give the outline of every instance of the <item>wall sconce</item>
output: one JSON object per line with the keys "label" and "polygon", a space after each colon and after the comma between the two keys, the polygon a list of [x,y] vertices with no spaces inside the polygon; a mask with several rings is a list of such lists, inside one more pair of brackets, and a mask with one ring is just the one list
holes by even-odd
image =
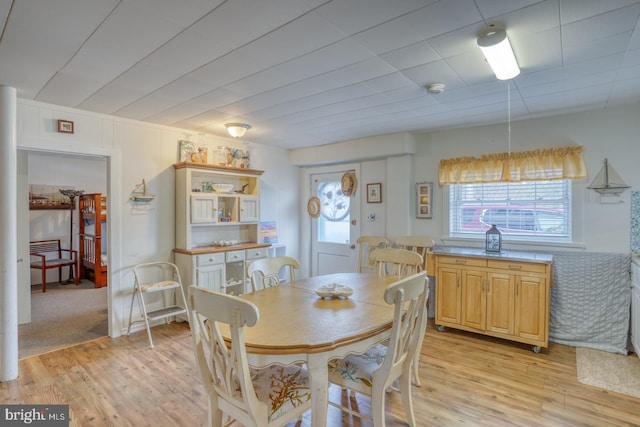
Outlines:
{"label": "wall sconce", "polygon": [[490,66],[495,74],[497,79],[502,80],[507,80],[517,76],[520,72],[519,67],[505,30],[490,28],[489,31],[477,38],[477,43]]}
{"label": "wall sconce", "polygon": [[235,138],[240,138],[246,134],[246,132],[252,127],[248,124],[242,123],[226,123],[225,126],[229,135]]}

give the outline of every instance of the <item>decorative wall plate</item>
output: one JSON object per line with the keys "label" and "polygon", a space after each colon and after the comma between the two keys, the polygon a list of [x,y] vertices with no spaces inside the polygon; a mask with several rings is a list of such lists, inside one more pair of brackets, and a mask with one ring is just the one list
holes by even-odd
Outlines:
{"label": "decorative wall plate", "polygon": [[343,194],[349,197],[355,193],[356,189],[357,181],[354,172],[346,172],[342,177],[341,183],[342,189]]}
{"label": "decorative wall plate", "polygon": [[307,208],[309,215],[313,218],[317,218],[320,216],[321,210],[320,198],[314,196],[309,199],[307,204]]}

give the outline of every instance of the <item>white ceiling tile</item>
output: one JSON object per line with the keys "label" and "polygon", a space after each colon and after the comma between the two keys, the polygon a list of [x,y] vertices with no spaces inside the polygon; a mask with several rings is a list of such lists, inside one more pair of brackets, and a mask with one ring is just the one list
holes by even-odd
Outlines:
{"label": "white ceiling tile", "polygon": [[354,39],[375,54],[379,55],[396,50],[415,43],[422,42],[423,38],[401,18],[399,18],[354,35]]}
{"label": "white ceiling tile", "polygon": [[478,23],[482,22],[482,18],[473,0],[448,0],[438,2],[407,15],[404,19],[426,40],[442,34],[448,33],[454,30],[468,26],[474,23]]}
{"label": "white ceiling tile", "polygon": [[589,18],[615,10],[621,9],[627,6],[633,5],[638,3],[637,0],[609,0],[605,1],[599,0],[582,0],[578,1],[560,1],[560,8],[562,19],[562,24],[567,24]]}
{"label": "white ceiling tile", "polygon": [[426,0],[395,0],[391,2],[384,0],[335,0],[327,3],[317,10],[328,19],[339,30],[346,35],[352,35],[388,21],[415,10],[422,8],[427,4],[432,3],[436,0],[424,1]]}
{"label": "white ceiling tile", "polygon": [[[224,122],[240,120],[252,123],[251,141],[285,147],[304,146],[397,131],[417,131],[504,122],[505,86],[510,84],[514,115],[519,119],[594,109],[638,101],[640,65],[640,1],[622,0],[393,0],[233,0],[191,0],[185,5],[169,0],[83,2],[59,0],[30,9],[30,2],[0,0],[0,26],[6,21],[0,47],[0,84],[15,86],[20,97],[184,128],[186,132],[207,132],[224,137]],[[506,27],[522,71],[512,82],[497,81],[474,42],[489,23]],[[446,84],[444,94],[428,95],[424,85],[435,82]],[[305,129],[301,135],[290,136],[290,125]]]}
{"label": "white ceiling tile", "polygon": [[[57,2],[44,2],[35,7],[29,2],[13,2],[10,17],[5,26],[0,45],[0,75],[4,84],[9,84],[17,88],[18,96],[34,99],[42,88],[77,52],[86,40],[119,2],[115,0],[106,0],[102,2],[77,2],[70,0],[61,0]],[[74,10],[73,15],[67,12],[72,6]],[[87,16],[79,20],[78,16]]]}
{"label": "white ceiling tile", "polygon": [[498,16],[524,8],[540,2],[540,0],[511,0],[507,2],[503,0],[476,0],[477,5],[484,18],[492,18]]}
{"label": "white ceiling tile", "polygon": [[[587,46],[600,39],[605,39],[622,33],[626,33],[633,30],[637,23],[640,15],[640,2],[636,5],[595,16],[579,21],[564,25],[562,30],[563,44],[572,45],[582,44]],[[628,41],[630,36],[626,36]]]}
{"label": "white ceiling tile", "polygon": [[424,86],[429,83],[440,82],[445,84],[450,87],[464,86],[463,82],[452,68],[444,61],[441,60],[403,70],[402,73],[408,78],[419,86]]}
{"label": "white ceiling tile", "polygon": [[387,53],[379,56],[385,61],[398,70],[402,70],[439,60],[441,57],[432,49],[428,43],[422,41]]}
{"label": "white ceiling tile", "polygon": [[493,24],[504,27],[508,34],[510,39],[525,38],[537,33],[560,27],[560,21],[558,1],[564,0],[545,0],[517,10],[507,13],[489,21],[488,24]]}

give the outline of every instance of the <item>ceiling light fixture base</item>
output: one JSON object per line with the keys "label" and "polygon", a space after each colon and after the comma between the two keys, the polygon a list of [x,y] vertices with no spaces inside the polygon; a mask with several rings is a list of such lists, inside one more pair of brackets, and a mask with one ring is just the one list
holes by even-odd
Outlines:
{"label": "ceiling light fixture base", "polygon": [[244,123],[226,123],[225,126],[229,135],[235,138],[240,138],[246,134],[246,132],[252,127],[248,124]]}
{"label": "ceiling light fixture base", "polygon": [[431,83],[426,86],[426,89],[428,93],[436,95],[436,94],[440,94],[444,91],[445,85],[441,83]]}
{"label": "ceiling light fixture base", "polygon": [[497,28],[491,25],[488,30],[477,38],[477,43],[487,61],[495,74],[497,79],[502,80],[508,80],[513,78],[520,74],[520,69],[516,59],[506,32],[504,29]]}

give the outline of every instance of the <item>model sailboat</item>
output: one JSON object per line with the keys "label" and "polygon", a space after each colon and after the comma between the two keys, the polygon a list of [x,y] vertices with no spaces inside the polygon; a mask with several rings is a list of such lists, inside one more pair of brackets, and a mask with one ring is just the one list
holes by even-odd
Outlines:
{"label": "model sailboat", "polygon": [[[155,195],[147,193],[146,184],[144,178],[141,183],[136,186],[131,194],[130,199],[136,202],[148,202],[152,201],[155,197]],[[142,187],[142,192],[139,191]]]}
{"label": "model sailboat", "polygon": [[605,158],[603,167],[596,176],[588,188],[592,189],[601,194],[606,195],[617,195],[623,192],[629,187],[615,171],[611,165],[609,165],[608,160]]}

